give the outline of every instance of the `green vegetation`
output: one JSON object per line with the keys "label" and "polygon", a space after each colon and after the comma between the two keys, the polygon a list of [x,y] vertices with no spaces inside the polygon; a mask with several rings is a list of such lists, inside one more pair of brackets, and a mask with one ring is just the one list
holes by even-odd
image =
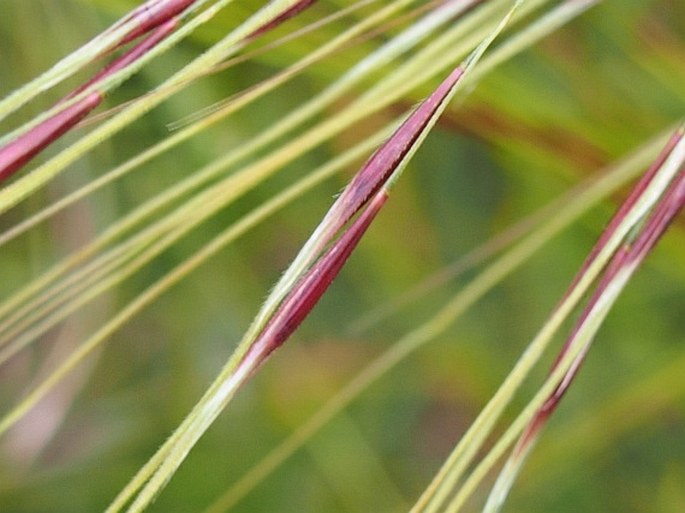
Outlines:
{"label": "green vegetation", "polygon": [[[0,511],[18,512],[119,510],[142,487],[141,506],[159,492],[148,511],[265,511],[358,512],[409,511],[539,331],[547,322],[612,215],[676,129],[685,111],[685,4],[668,0],[422,2],[321,0],[254,40],[244,39],[296,1],[221,1],[195,1],[174,32],[137,62],[95,84],[100,108],[0,184]],[[610,311],[576,380],[545,428],[514,485],[503,511],[682,511],[685,506],[685,379],[683,306],[685,243],[682,220],[676,220]],[[215,398],[251,342],[322,248],[310,253],[291,281],[274,285],[358,169],[399,124],[461,62],[470,62],[453,98],[421,144],[413,146],[389,198],[335,281],[296,333],[231,397]],[[0,146],[55,113],[53,106],[114,58],[82,54],[84,66],[67,66],[66,79],[43,92],[32,80],[136,7],[134,0],[4,0],[0,28]],[[542,386],[550,367],[586,302],[579,302],[488,433],[482,429],[483,449],[469,436],[465,447],[478,458],[463,464],[471,472]],[[460,511],[481,511],[496,478],[490,471]],[[269,292],[283,295],[248,329]],[[130,492],[112,503],[140,469],[150,469]],[[185,418],[188,444],[172,445]],[[204,409],[189,415],[209,386]],[[129,28],[125,23],[111,32],[113,41]],[[95,54],[107,45],[106,36],[93,44]],[[419,511],[453,511],[438,505]],[[683,175],[681,159],[671,171]]]}

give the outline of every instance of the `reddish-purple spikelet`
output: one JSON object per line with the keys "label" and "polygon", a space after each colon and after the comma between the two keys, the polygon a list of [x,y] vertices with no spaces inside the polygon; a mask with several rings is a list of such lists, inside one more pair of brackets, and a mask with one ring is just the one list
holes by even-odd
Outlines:
{"label": "reddish-purple spikelet", "polygon": [[[611,259],[597,287],[583,311],[573,330],[553,364],[553,371],[569,349],[579,330],[619,272],[626,269],[633,270],[641,263],[685,205],[685,165],[681,168],[641,230],[635,242],[624,244]],[[515,454],[520,454],[534,438],[556,408],[576,376],[586,356],[590,346],[586,344],[560,382],[527,427],[515,449]],[[642,178],[627,200],[632,205],[637,199],[635,191],[643,192],[648,183]],[[646,173],[651,177],[655,175],[654,165]],[[663,153],[657,160],[659,166],[664,165]],[[675,142],[679,141],[683,136],[683,131],[679,130]],[[618,211],[624,216],[626,212],[623,206]],[[673,137],[669,143],[669,154],[672,149]]]}
{"label": "reddish-purple spikelet", "polygon": [[120,26],[133,20],[137,21],[137,25],[128,32],[117,44],[115,48],[122,46],[148,32],[165,23],[180,13],[193,4],[197,0],[150,0],[133,11],[120,22],[116,24],[113,28]]}
{"label": "reddish-purple spikelet", "polygon": [[273,19],[255,30],[244,39],[245,42],[248,42],[275,28],[291,18],[295,16],[315,3],[318,0],[301,0],[284,11]]}
{"label": "reddish-purple spikelet", "polygon": [[5,180],[18,170],[37,154],[79,122],[91,111],[101,103],[103,96],[102,92],[95,91],[86,96],[81,100],[63,110],[39,125],[26,132],[16,139],[0,149],[0,181]]}
{"label": "reddish-purple spikelet", "polygon": [[[683,194],[682,190],[684,178],[682,169],[642,231],[640,237],[634,244],[627,244],[618,249],[607,266],[602,278],[575,326],[552,365],[551,372],[555,369],[570,347],[578,331],[597,302],[619,270],[627,265],[638,265],[636,248],[644,247],[638,260],[643,260],[649,250],[663,233],[670,221],[676,214],[670,211],[682,209],[682,197],[679,205],[677,194]],[[631,208],[650,183],[658,171],[668,158],[676,146],[685,136],[685,125],[676,130],[658,156],[631,191],[629,195],[609,222],[565,293],[564,298],[572,291]],[[585,347],[574,361],[566,374],[523,433],[515,449],[515,454],[520,454],[535,436],[555,409],[580,369],[589,348]],[[665,209],[670,215],[669,221],[660,226],[650,226],[649,223],[656,223],[658,219],[666,216]],[[645,241],[653,237],[651,245],[645,247]]]}
{"label": "reddish-purple spikelet", "polygon": [[101,81],[107,77],[117,72],[136,61],[154,47],[176,29],[179,22],[178,18],[173,18],[168,20],[157,28],[143,40],[128,51],[113,61],[85,83],[73,91],[59,102],[62,102],[74,97],[89,87]]}
{"label": "reddish-purple spikelet", "polygon": [[427,99],[423,101],[384,144],[375,152],[350,182],[327,213],[322,224],[326,229],[318,235],[317,244],[320,248],[325,247],[351,218],[366,204],[366,208],[344,233],[295,284],[241,359],[240,366],[251,374],[261,365],[270,354],[287,340],[312,309],[331,283],[388,197],[388,181],[394,172],[424,131],[444,101],[464,74],[464,67],[460,64],[449,75]]}
{"label": "reddish-purple spikelet", "polygon": [[360,215],[343,234],[305,274],[296,284],[284,300],[243,358],[242,364],[254,365],[250,372],[254,372],[259,365],[293,333],[313,308],[337,275],[369,226],[388,198],[387,190],[380,190]]}
{"label": "reddish-purple spikelet", "polygon": [[330,210],[327,216],[335,221],[330,230],[331,234],[337,232],[388,179],[396,168],[399,163],[408,152],[439,107],[441,103],[455,86],[464,73],[463,67],[459,66],[448,76],[428,98],[424,100],[396,131],[369,159],[346,187]]}

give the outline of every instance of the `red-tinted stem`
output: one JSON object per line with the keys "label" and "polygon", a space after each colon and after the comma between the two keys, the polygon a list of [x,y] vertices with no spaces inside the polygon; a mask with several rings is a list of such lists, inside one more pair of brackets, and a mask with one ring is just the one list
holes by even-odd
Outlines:
{"label": "red-tinted stem", "polygon": [[383,189],[370,201],[368,206],[343,234],[305,274],[297,283],[290,294],[286,297],[246,354],[241,364],[252,364],[251,373],[276,349],[282,345],[308,315],[340,271],[357,244],[387,199],[387,192]]}
{"label": "red-tinted stem", "polygon": [[[561,351],[553,365],[552,370],[556,368],[561,360],[568,350],[579,329],[585,321],[587,317],[618,273],[627,266],[637,267],[663,234],[673,219],[683,207],[685,195],[685,170],[681,169],[642,228],[638,237],[633,243],[627,243],[619,249],[611,260],[590,300],[585,308],[574,329]],[[552,411],[570,384],[580,365],[580,361],[572,366],[565,377],[542,409]],[[581,361],[584,357],[585,351],[577,358]]]}
{"label": "red-tinted stem", "polygon": [[80,121],[91,111],[100,104],[103,98],[102,93],[95,91],[42,123],[23,134],[0,149],[0,181],[7,179],[46,147],[65,133]]}
{"label": "red-tinted stem", "polygon": [[[600,252],[625,216],[651,182],[658,171],[685,135],[685,127],[681,127],[671,137],[656,159],[634,187],[629,195],[616,212],[602,233],[563,297],[568,296]],[[621,267],[625,265],[633,252],[632,245],[627,244],[619,249],[608,265],[598,286],[554,362],[550,372],[554,370],[567,352],[577,333],[603,292]],[[556,407],[581,366],[588,348],[585,348],[573,363],[566,375],[545,403],[524,433],[517,447],[521,451],[544,424]],[[660,205],[664,204],[663,200]]]}
{"label": "red-tinted stem", "polygon": [[[552,370],[556,368],[563,357],[568,351],[578,332],[595,306],[619,272],[627,267],[634,269],[642,262],[664,233],[673,220],[680,212],[685,204],[685,167],[682,167],[665,193],[657,206],[644,225],[635,241],[620,248],[610,262],[600,282],[553,365]],[[582,365],[589,349],[589,344],[586,344],[554,391],[540,409],[525,431],[517,447],[520,452],[538,432],[556,408],[576,376]],[[637,200],[631,193],[630,200],[633,204]],[[644,190],[643,181],[637,186]]]}

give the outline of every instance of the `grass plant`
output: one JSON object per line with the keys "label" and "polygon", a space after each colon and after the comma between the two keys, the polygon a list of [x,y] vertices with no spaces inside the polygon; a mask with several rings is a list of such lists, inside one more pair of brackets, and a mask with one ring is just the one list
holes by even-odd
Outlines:
{"label": "grass plant", "polygon": [[[380,1],[244,0],[60,0],[48,9],[42,2],[7,0],[0,40],[8,50],[0,62],[0,395],[1,509],[9,511],[431,511],[677,511],[685,498],[677,484],[685,473],[682,437],[682,337],[683,231],[678,216],[685,200],[685,95],[685,9],[674,2],[511,0]],[[592,419],[642,408],[632,424],[610,425]]]}

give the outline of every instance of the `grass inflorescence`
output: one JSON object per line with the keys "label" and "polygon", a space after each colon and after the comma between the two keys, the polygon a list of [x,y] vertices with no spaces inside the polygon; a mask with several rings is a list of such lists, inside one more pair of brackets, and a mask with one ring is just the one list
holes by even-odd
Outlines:
{"label": "grass inflorescence", "polygon": [[[0,509],[30,511],[50,500],[51,510],[118,511],[261,510],[457,512],[468,508],[528,510],[535,485],[522,470],[552,467],[566,478],[537,496],[559,512],[586,501],[568,451],[549,450],[557,418],[576,419],[594,407],[591,401],[565,397],[593,390],[606,398],[625,389],[624,408],[644,399],[634,379],[603,367],[600,387],[591,363],[610,347],[618,354],[617,370],[645,348],[628,312],[636,294],[651,335],[643,372],[650,391],[674,379],[680,359],[650,375],[660,352],[680,353],[671,341],[682,334],[660,295],[682,292],[680,214],[685,196],[682,77],[685,52],[677,17],[664,16],[662,0],[618,8],[612,0],[448,0],[441,2],[276,0],[260,3],[225,0],[153,0],[107,5],[96,0],[60,0],[66,9],[89,9],[97,23],[65,57],[44,59],[24,84],[0,93],[0,245],[3,261],[0,306],[0,378],[7,382],[0,422],[0,447],[8,456]],[[677,504],[677,455],[650,500]],[[390,390],[370,413],[359,406],[381,381]],[[673,385],[652,407],[676,411],[680,387]],[[36,8],[26,3],[9,8],[21,19],[40,20]],[[298,452],[312,456],[313,474],[296,473]],[[77,490],[80,503],[51,493],[51,483]],[[122,387],[135,391],[134,408],[118,407]],[[101,474],[85,480],[82,471],[102,456]],[[148,427],[156,410],[173,412],[162,426]],[[596,509],[637,510],[629,498]],[[569,332],[545,376],[555,338]],[[4,24],[5,33],[21,41],[25,26]],[[516,478],[525,494],[504,505]],[[530,326],[542,326],[528,345],[518,347]],[[40,62],[40,44],[24,48]],[[598,427],[583,430],[589,447]],[[50,22],[68,26],[67,11]],[[251,451],[245,439],[268,441]],[[98,442],[88,442],[90,431],[105,433]],[[588,254],[574,278],[566,274]],[[349,181],[335,175],[356,167]],[[497,479],[492,473],[511,449]],[[613,447],[623,447],[618,426]],[[321,479],[326,486],[300,486]]]}

